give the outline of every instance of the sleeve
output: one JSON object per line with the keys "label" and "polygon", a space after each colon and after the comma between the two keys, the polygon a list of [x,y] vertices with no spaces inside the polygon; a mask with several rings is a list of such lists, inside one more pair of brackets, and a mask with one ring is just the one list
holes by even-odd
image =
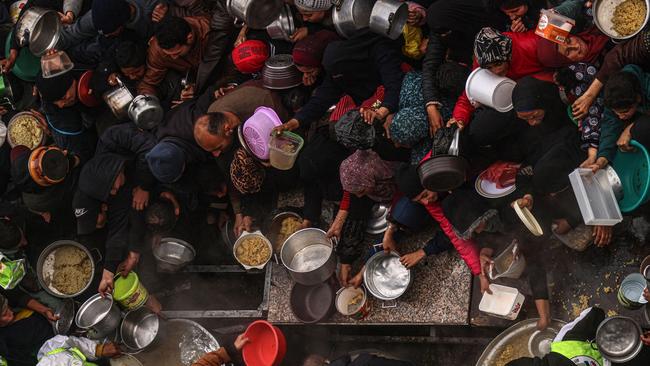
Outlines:
{"label": "sleeve", "polygon": [[427,48],[422,65],[422,92],[425,103],[432,102],[441,102],[441,96],[436,84],[436,76],[438,68],[444,61],[445,49],[439,35],[434,32],[430,32]]}
{"label": "sleeve", "polygon": [[624,128],[621,122],[608,107],[604,113],[601,121],[600,136],[598,151],[597,157],[603,157],[612,162],[616,153],[617,147],[616,143],[620,135]]}
{"label": "sleeve", "polygon": [[596,76],[596,78],[604,84],[606,83],[610,75],[622,69],[625,65],[629,64],[646,65],[650,60],[650,54],[647,43],[650,37],[650,31],[644,31],[629,41],[617,45],[606,54],[604,61]]}
{"label": "sleeve", "polygon": [[83,3],[83,0],[64,0],[63,3],[63,14],[65,14],[68,12],[72,12],[76,18],[78,17],[81,11]]}
{"label": "sleeve", "polygon": [[121,189],[117,196],[113,197],[109,204],[107,221],[108,233],[106,242],[105,269],[115,273],[119,264],[124,258],[126,249],[128,248],[129,230],[129,213],[131,209],[131,193]]}
{"label": "sleeve", "polygon": [[28,303],[32,298],[31,296],[23,291],[19,288],[15,288],[11,290],[7,290],[0,288],[0,294],[6,297],[11,307],[15,307],[26,308]]}
{"label": "sleeve", "polygon": [[464,90],[458,99],[454,107],[452,114],[452,118],[462,121],[466,127],[468,125],[475,110],[475,107],[471,103],[468,97]]}
{"label": "sleeve", "polygon": [[600,126],[603,116],[602,112],[604,108],[602,98],[599,97],[589,111],[587,117],[580,121],[580,125],[581,139],[583,144],[582,148],[586,149],[590,147],[595,148],[599,148],[601,126]]}
{"label": "sleeve", "polygon": [[343,94],[343,92],[334,82],[329,75],[328,75],[320,86],[316,88],[314,94],[302,108],[295,114],[294,118],[300,122],[300,126],[308,129],[309,125],[323,116],[332,105],[336,104]]}
{"label": "sleeve", "polygon": [[455,234],[452,226],[448,219],[444,215],[442,208],[438,202],[433,203],[425,206],[430,215],[438,222],[445,235],[450,239],[453,246],[458,252],[469,268],[473,275],[479,275],[481,272],[479,254],[479,246],[472,240],[464,240],[460,238]]}
{"label": "sleeve", "polygon": [[344,190],[342,198],[339,205],[339,210],[346,211],[348,211],[350,206],[350,192]]}
{"label": "sleeve", "polygon": [[58,348],[63,348],[67,349],[72,348],[78,348],[89,360],[96,360],[97,358],[95,354],[98,342],[85,338],[71,336],[57,335],[45,342],[38,352],[37,358],[41,359],[46,356],[46,354]]}
{"label": "sleeve", "polygon": [[206,354],[191,365],[194,366],[219,366],[227,363],[231,361],[231,359],[228,353],[224,347],[222,347],[214,351]]}
{"label": "sleeve", "polygon": [[147,69],[142,80],[138,85],[138,94],[142,94],[157,95],[156,87],[162,82],[168,71],[168,68],[159,60],[159,56],[156,51],[156,46],[150,43],[146,63]]}
{"label": "sleeve", "polygon": [[219,65],[226,54],[230,43],[230,32],[226,30],[211,30],[208,34],[208,42],[202,62],[198,65],[196,84],[197,92],[202,92],[206,86],[209,78],[215,68]]}
{"label": "sleeve", "polygon": [[80,44],[89,39],[92,38],[98,34],[93,24],[91,11],[89,11],[76,21],[74,23],[63,28],[56,46],[54,47],[58,50],[66,50],[73,46]]}
{"label": "sleeve", "polygon": [[377,50],[375,58],[375,62],[381,77],[381,81],[385,91],[382,105],[390,110],[391,113],[395,113],[398,109],[399,103],[399,97],[401,89],[402,81],[404,74],[401,69],[401,63],[398,51],[387,42],[378,42],[380,43],[376,46]]}
{"label": "sleeve", "polygon": [[341,239],[336,248],[336,251],[342,264],[352,264],[355,260],[361,256],[364,248],[364,240],[366,224],[366,220],[355,220],[348,218],[345,222],[342,230]]}
{"label": "sleeve", "polygon": [[561,3],[553,8],[554,11],[559,14],[570,18],[576,20],[582,17],[582,12],[584,5],[584,0],[566,0]]}

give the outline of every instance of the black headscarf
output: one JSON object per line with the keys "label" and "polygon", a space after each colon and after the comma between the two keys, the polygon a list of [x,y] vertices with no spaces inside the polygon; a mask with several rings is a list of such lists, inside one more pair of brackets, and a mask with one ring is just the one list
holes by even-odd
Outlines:
{"label": "black headscarf", "polygon": [[531,76],[527,76],[517,81],[517,84],[513,90],[512,99],[514,110],[518,112],[526,112],[538,109],[542,109],[546,112],[541,126],[553,128],[563,126],[571,122],[566,111],[566,107],[560,99],[557,87],[553,83],[542,81]]}

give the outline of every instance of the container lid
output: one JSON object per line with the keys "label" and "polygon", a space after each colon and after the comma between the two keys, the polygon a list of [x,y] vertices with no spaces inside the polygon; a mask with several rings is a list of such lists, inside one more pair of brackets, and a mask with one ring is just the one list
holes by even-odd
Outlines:
{"label": "container lid", "polygon": [[543,231],[540,225],[529,209],[525,207],[520,207],[516,202],[513,206],[516,213],[519,218],[524,224],[531,233],[536,236],[543,236]]}

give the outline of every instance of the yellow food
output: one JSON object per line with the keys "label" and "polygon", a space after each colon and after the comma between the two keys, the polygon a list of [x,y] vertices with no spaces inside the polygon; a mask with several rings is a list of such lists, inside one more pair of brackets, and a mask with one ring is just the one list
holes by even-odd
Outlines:
{"label": "yellow food", "polygon": [[621,36],[627,36],[633,34],[641,28],[645,19],[646,13],[646,4],[644,0],[625,0],[615,7],[612,19],[613,29]]}
{"label": "yellow food", "polygon": [[353,306],[358,304],[362,301],[363,297],[363,293],[359,293],[351,299],[350,300],[348,303],[348,306]]}
{"label": "yellow food", "polygon": [[282,220],[280,229],[277,235],[275,240],[276,246],[281,246],[285,242],[287,238],[300,229],[302,224],[300,220],[295,217],[291,216]]}
{"label": "yellow food", "polygon": [[258,266],[267,262],[271,256],[271,251],[264,238],[258,235],[252,235],[245,238],[237,247],[235,253],[236,257],[240,260],[240,262],[248,266]]}
{"label": "yellow food", "polygon": [[54,269],[51,282],[51,286],[62,293],[68,295],[77,293],[83,289],[89,282],[92,274],[91,261],[87,254],[83,251],[73,246],[65,246],[56,250],[54,254]]}
{"label": "yellow food", "polygon": [[11,127],[8,132],[10,140],[16,145],[24,145],[31,149],[37,148],[40,144],[43,136],[43,131],[40,127],[36,118],[30,115],[20,115],[12,122]]}

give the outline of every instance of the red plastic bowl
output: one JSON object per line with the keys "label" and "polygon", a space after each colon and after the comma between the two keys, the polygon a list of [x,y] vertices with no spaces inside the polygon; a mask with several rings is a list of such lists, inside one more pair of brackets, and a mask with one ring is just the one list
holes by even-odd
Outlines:
{"label": "red plastic bowl", "polygon": [[242,351],[244,361],[247,366],[276,366],[280,365],[286,353],[286,340],[283,333],[279,329],[268,322],[263,320],[257,320],[249,325],[244,335],[251,340],[244,347]]}
{"label": "red plastic bowl", "polygon": [[91,88],[90,84],[93,74],[93,70],[88,70],[82,74],[79,80],[77,89],[77,94],[80,102],[88,107],[96,107],[100,105],[100,101],[95,95],[90,93]]}

